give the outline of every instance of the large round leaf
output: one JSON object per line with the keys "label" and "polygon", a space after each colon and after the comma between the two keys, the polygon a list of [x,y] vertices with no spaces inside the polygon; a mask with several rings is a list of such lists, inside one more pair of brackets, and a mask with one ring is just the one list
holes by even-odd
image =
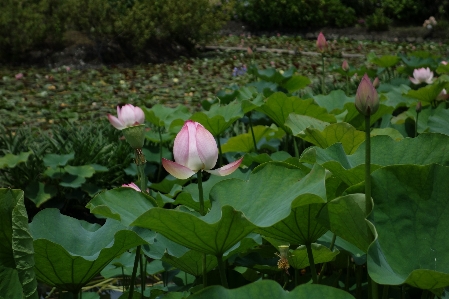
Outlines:
{"label": "large round leaf", "polygon": [[106,191],[98,194],[85,206],[90,209],[91,213],[100,215],[117,220],[122,222],[123,225],[128,226],[138,217],[146,211],[154,207],[149,198],[149,195],[146,194],[127,187],[122,187]]}
{"label": "large round leaf", "polygon": [[229,205],[242,212],[248,220],[260,227],[269,227],[289,216],[292,208],[315,203],[321,204],[326,202],[325,183],[325,171],[321,166],[317,165],[305,176],[303,171],[293,166],[283,163],[270,162],[262,165],[255,169],[251,175],[248,181],[233,179],[223,181],[215,185],[210,192],[211,199],[224,206]]}
{"label": "large round leaf", "polygon": [[[185,272],[197,277],[202,275],[203,254],[197,251],[191,250],[179,258],[166,254],[162,257],[162,261],[167,263]],[[218,264],[216,256],[206,255],[206,266],[207,272],[212,271]]]}
{"label": "large round leaf", "polygon": [[[417,138],[407,138],[396,141],[387,136],[376,136],[371,138],[371,170],[373,171],[382,166],[397,164],[414,164],[423,165],[432,163],[447,164],[449,160],[449,152],[447,148],[449,144],[449,136],[435,133],[420,134]],[[352,155],[346,155],[344,148],[341,143],[337,143],[325,149],[314,147],[309,149],[304,152],[300,160],[309,164],[318,163],[331,171],[333,175],[341,179],[349,186],[359,183],[364,181],[365,143],[362,143]]]}
{"label": "large round leaf", "polygon": [[200,252],[217,256],[223,255],[229,249],[255,229],[255,226],[248,221],[241,213],[236,211],[230,206],[226,206],[221,209],[218,205],[214,205],[211,211],[206,215],[201,217],[180,209],[172,210],[157,208],[150,209],[135,220],[131,225],[138,226],[153,230],[162,234],[173,241],[186,247]]}
{"label": "large round leaf", "polygon": [[305,284],[295,288],[293,291],[288,292],[283,290],[281,286],[278,283],[271,280],[261,280],[233,290],[224,288],[220,286],[215,286],[209,287],[198,292],[189,297],[189,299],[246,299],[250,298],[265,299],[292,299],[296,298],[319,299],[353,299],[354,297],[348,293],[338,289],[322,285]]}
{"label": "large round leaf", "polygon": [[157,104],[150,108],[142,107],[145,114],[145,119],[155,125],[161,127],[165,127],[169,128],[171,124],[174,120],[180,119],[184,121],[188,119],[190,115],[187,107],[183,105],[180,105],[175,108],[171,108],[160,104]]}
{"label": "large round leaf", "polygon": [[193,115],[190,119],[200,123],[210,132],[215,136],[218,136],[222,133],[233,123],[237,120],[243,117],[243,113],[241,105],[238,103],[232,103],[225,106],[221,106],[217,104],[212,105],[209,111],[203,112],[198,112]]}
{"label": "large round leaf", "polygon": [[108,219],[102,227],[62,215],[57,209],[45,209],[36,215],[30,225],[30,230],[34,240],[36,271],[38,279],[50,285],[66,291],[76,292],[102,270],[113,259],[129,249],[145,243],[135,232],[128,230],[116,220]]}
{"label": "large round leaf", "polygon": [[325,233],[328,229],[317,222],[316,217],[318,213],[324,205],[324,203],[320,204],[311,204],[294,208],[288,217],[270,227],[265,228],[261,228],[257,230],[262,235],[284,241],[296,245],[305,244],[314,242]]}
{"label": "large round leaf", "polygon": [[368,270],[372,279],[381,284],[398,285],[405,283],[424,289],[434,289],[449,286],[449,239],[447,233],[449,225],[449,185],[447,181],[449,174],[449,168],[433,164],[424,166],[410,165],[398,165],[382,168],[372,173],[372,196],[375,202],[372,220],[375,224],[378,235],[376,242],[371,245],[368,252]]}

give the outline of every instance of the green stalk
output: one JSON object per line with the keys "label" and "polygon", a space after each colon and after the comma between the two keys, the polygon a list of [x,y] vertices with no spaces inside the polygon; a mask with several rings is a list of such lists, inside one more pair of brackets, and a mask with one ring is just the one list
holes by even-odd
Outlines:
{"label": "green stalk", "polygon": [[143,296],[145,289],[145,283],[146,277],[144,265],[143,258],[143,253],[141,253],[140,256],[140,267],[141,285],[141,292],[142,296]]}
{"label": "green stalk", "polygon": [[305,244],[307,251],[309,261],[312,277],[313,283],[316,284],[317,284],[318,280],[317,275],[316,268],[312,251],[311,243],[310,242]]}
{"label": "green stalk", "polygon": [[346,75],[346,93],[348,97],[349,95],[349,77],[350,76]]}
{"label": "green stalk", "polygon": [[157,176],[157,180],[159,183],[162,169],[162,152],[163,148],[162,139],[161,127],[159,125],[158,130],[160,141],[160,160],[159,158],[160,163]]}
{"label": "green stalk", "polygon": [[388,298],[389,292],[389,285],[383,285],[383,291],[382,298],[384,299],[388,299],[389,297]]}
{"label": "green stalk", "polygon": [[415,137],[419,136],[418,135],[418,122],[419,112],[417,112],[417,114],[415,124]]}
{"label": "green stalk", "polygon": [[[324,263],[322,267],[322,269],[319,275],[318,274],[318,279],[317,283],[319,284],[322,278],[323,274],[325,271],[327,267],[327,263]],[[333,249],[336,239],[336,234],[333,234],[333,235],[330,245],[329,249],[332,251],[333,251]]]}
{"label": "green stalk", "polygon": [[295,281],[295,287],[299,285],[299,280],[300,270],[295,268],[294,270],[295,276],[294,283]]}
{"label": "green stalk", "polygon": [[134,262],[133,270],[131,278],[130,287],[128,297],[128,299],[132,299],[133,297],[135,282],[137,270],[140,258],[139,259],[141,249],[141,245],[139,245],[136,250],[136,254]]}
{"label": "green stalk", "polygon": [[221,167],[223,165],[222,152],[221,144],[219,136],[218,135],[216,136],[219,152],[219,167]]}
{"label": "green stalk", "polygon": [[252,122],[251,115],[251,111],[248,115],[249,122],[250,126],[251,134],[252,134],[252,138],[254,146],[254,149],[257,154],[258,149],[257,151],[257,144],[254,133]]}
{"label": "green stalk", "polygon": [[324,58],[324,54],[320,55],[322,56],[322,82],[321,89],[323,95],[325,92],[325,69]]}
{"label": "green stalk", "polygon": [[362,266],[360,265],[356,265],[356,297],[357,299],[361,299],[362,295]]}
{"label": "green stalk", "polygon": [[349,284],[350,274],[351,264],[351,260],[350,256],[348,256],[347,267],[347,272],[346,274],[345,285],[344,289],[347,293],[349,290]]}
{"label": "green stalk", "polygon": [[[202,170],[201,170],[197,172],[198,183],[199,197],[200,209],[200,213],[203,217],[205,215],[204,202],[203,192],[202,181]],[[203,254],[202,264],[203,282],[204,289],[207,285],[207,269],[206,264],[207,266],[206,254]]]}
{"label": "green stalk", "polygon": [[222,286],[226,288],[229,288],[227,279],[226,275],[226,271],[224,261],[223,263],[222,255],[218,255],[220,256],[217,256],[218,265],[220,276]]}
{"label": "green stalk", "polygon": [[365,192],[366,216],[368,216],[369,212],[371,209],[371,203],[370,205],[371,197],[371,190],[370,169],[371,158],[370,143],[370,115],[366,115],[365,118]]}
{"label": "green stalk", "polygon": [[124,272],[124,268],[123,266],[121,267],[122,273],[122,284],[123,282],[122,289],[123,294],[125,291],[125,277]]}
{"label": "green stalk", "polygon": [[297,143],[296,139],[294,135],[292,135],[294,146],[295,157],[299,159],[299,152]]}

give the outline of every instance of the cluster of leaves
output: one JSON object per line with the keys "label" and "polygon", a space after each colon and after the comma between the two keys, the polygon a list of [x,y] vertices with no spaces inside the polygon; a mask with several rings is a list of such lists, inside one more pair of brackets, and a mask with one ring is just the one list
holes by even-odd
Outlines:
{"label": "cluster of leaves", "polygon": [[[142,107],[151,130],[146,133],[147,143],[157,143],[160,147],[154,151],[143,151],[150,162],[160,161],[161,157],[171,158],[168,149],[184,120],[189,119],[199,122],[216,137],[220,151],[220,162],[244,155],[241,168],[228,177],[208,177],[202,184],[207,215],[199,215],[199,188],[197,180],[179,180],[160,172],[148,185],[150,193],[138,192],[130,188],[117,188],[97,194],[86,206],[94,216],[108,219],[102,227],[61,215],[56,209],[45,209],[37,214],[28,228],[23,206],[23,191],[0,189],[0,228],[5,232],[0,239],[0,273],[1,277],[14,277],[10,280],[0,279],[0,290],[8,290],[10,298],[22,297],[22,285],[27,298],[33,298],[36,289],[31,265],[35,265],[37,279],[60,290],[78,293],[99,271],[104,277],[129,276],[135,254],[125,251],[140,244],[149,263],[142,263],[141,276],[151,276],[154,284],[143,293],[144,297],[191,298],[288,298],[305,294],[311,298],[367,298],[366,273],[381,287],[384,294],[396,297],[409,291],[424,297],[432,295],[443,296],[449,280],[447,251],[449,244],[445,237],[448,185],[444,182],[449,173],[449,130],[448,103],[436,100],[441,91],[449,88],[449,66],[440,63],[441,57],[425,52],[416,52],[410,55],[369,55],[366,65],[345,71],[338,65],[331,70],[346,79],[366,73],[380,77],[379,109],[371,118],[371,156],[372,200],[367,205],[364,194],[365,164],[365,122],[354,106],[354,90],[344,91],[327,82],[328,93],[318,93],[308,86],[314,81],[294,67],[284,69],[248,67],[249,84],[222,89],[214,99],[202,101],[203,111],[192,113],[182,105],[172,108],[161,105]],[[83,173],[86,167],[67,167],[70,156],[61,156],[73,150],[77,157],[79,149],[72,146],[58,156],[45,156],[46,175],[62,172],[61,177]],[[431,84],[412,86],[408,77],[418,67],[428,67],[441,76]],[[227,276],[231,290],[218,286],[203,288],[200,279],[206,270],[210,286]],[[22,151],[7,158],[20,162]],[[418,118],[416,110],[418,100],[423,104]],[[87,160],[80,160],[78,166],[92,165]],[[288,250],[278,254],[278,246],[286,246]],[[86,151],[94,145],[88,140]],[[309,285],[311,279],[321,285]],[[224,262],[228,268],[221,272]]]}

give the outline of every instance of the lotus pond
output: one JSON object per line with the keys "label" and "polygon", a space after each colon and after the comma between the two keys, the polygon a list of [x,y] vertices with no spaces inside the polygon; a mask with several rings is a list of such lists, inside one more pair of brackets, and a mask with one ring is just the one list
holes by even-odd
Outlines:
{"label": "lotus pond", "polygon": [[[328,40],[325,52],[317,52],[315,43],[292,37],[227,36],[216,41],[223,46],[240,47],[242,51],[225,50],[204,53],[198,58],[185,58],[165,64],[125,67],[36,69],[0,68],[0,120],[3,127],[0,139],[0,263],[0,298],[174,298],[446,298],[449,285],[449,242],[447,236],[449,205],[449,114],[446,91],[449,87],[448,45],[435,43],[397,44]],[[255,50],[262,48],[296,51],[298,55]],[[116,114],[116,106],[122,107],[117,120],[106,116]],[[125,103],[142,108],[133,114]]]}

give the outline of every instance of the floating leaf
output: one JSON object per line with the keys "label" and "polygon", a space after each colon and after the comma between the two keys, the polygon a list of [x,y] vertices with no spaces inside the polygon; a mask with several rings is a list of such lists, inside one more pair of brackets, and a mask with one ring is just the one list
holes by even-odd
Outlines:
{"label": "floating leaf", "polygon": [[95,170],[91,165],[75,166],[68,165],[64,167],[64,170],[68,173],[75,176],[79,176],[84,178],[88,178],[92,176],[95,172]]}
{"label": "floating leaf", "polygon": [[157,104],[150,108],[143,107],[142,109],[144,112],[146,120],[159,127],[170,127],[170,126],[174,120],[180,119],[183,121],[187,120],[191,115],[189,112],[187,107],[183,105],[180,105],[175,108],[171,108],[161,104]]}
{"label": "floating leaf", "polygon": [[329,125],[329,123],[328,122],[324,122],[315,118],[304,115],[294,114],[296,113],[291,113],[287,119],[285,123],[285,126],[289,127],[291,129],[293,136],[297,136],[304,132],[307,128],[315,128],[319,130],[323,130],[325,127]]}
{"label": "floating leaf", "polygon": [[339,114],[345,110],[345,104],[348,103],[355,104],[355,97],[350,97],[346,96],[345,92],[341,90],[333,90],[327,95],[319,95],[313,96],[314,101],[321,107],[325,108],[330,113]]}

